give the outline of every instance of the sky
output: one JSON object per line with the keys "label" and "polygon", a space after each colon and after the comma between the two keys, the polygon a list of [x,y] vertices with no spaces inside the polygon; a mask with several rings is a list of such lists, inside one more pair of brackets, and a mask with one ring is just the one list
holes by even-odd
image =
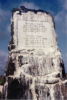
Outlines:
{"label": "sky", "polygon": [[13,8],[17,8],[23,5],[24,6],[28,8],[35,9],[41,9],[49,12],[54,16],[55,26],[56,31],[57,35],[58,45],[61,51],[63,59],[65,66],[65,70],[67,73],[67,0],[0,0],[0,73],[2,74],[4,70],[4,68],[6,64],[8,61],[8,46],[10,39],[11,29],[10,31],[11,27],[10,29],[11,22],[11,18],[12,12],[11,12]]}

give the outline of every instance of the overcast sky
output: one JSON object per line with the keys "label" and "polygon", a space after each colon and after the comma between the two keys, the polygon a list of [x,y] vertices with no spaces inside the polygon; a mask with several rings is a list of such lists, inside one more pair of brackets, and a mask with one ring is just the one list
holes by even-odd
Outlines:
{"label": "overcast sky", "polygon": [[65,65],[65,69],[67,73],[67,0],[0,0],[0,68],[2,71],[4,67],[8,57],[8,45],[10,38],[10,31],[11,11],[13,8],[17,8],[22,5],[23,5],[29,8],[36,9],[42,9],[51,13],[54,17],[55,24],[56,28],[56,31],[58,39],[58,44],[60,49],[62,53],[63,58]]}

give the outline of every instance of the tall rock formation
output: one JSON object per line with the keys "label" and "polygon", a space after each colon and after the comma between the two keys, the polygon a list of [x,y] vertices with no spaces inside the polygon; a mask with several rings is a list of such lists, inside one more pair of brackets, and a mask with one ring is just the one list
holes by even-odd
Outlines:
{"label": "tall rock formation", "polygon": [[67,94],[65,94],[67,90],[67,82],[65,79],[64,81],[62,80],[65,75],[65,73],[63,61],[61,55],[61,53],[58,47],[57,42],[55,28],[53,17],[47,12],[40,10],[36,10],[28,9],[22,6],[18,9],[14,9],[13,12],[12,16],[11,33],[11,40],[8,47],[9,51],[9,60],[7,69],[6,74],[7,80],[4,86],[4,90],[6,90],[6,92],[4,92],[5,96],[5,98],[10,99],[18,99],[35,100],[67,100]]}

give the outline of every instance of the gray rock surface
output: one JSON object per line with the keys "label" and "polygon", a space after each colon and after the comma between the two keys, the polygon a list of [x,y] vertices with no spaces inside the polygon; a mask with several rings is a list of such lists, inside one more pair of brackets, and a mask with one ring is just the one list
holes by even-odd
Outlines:
{"label": "gray rock surface", "polygon": [[65,74],[64,65],[62,59],[61,53],[59,49],[58,48],[56,37],[55,29],[54,25],[53,18],[50,14],[44,11],[40,10],[34,10],[28,9],[24,7],[22,7],[18,9],[14,9],[13,12],[11,28],[11,40],[8,47],[9,51],[9,60],[7,69],[6,74],[7,81],[6,82],[4,85],[4,89],[3,91],[5,95],[5,98],[10,99],[14,99],[39,100],[67,100],[67,94],[66,96],[67,86],[67,80],[64,80],[63,82],[62,78],[64,78]]}

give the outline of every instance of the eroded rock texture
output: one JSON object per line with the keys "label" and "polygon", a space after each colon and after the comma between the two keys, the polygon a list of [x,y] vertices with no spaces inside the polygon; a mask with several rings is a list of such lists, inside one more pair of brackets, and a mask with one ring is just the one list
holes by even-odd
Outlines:
{"label": "eroded rock texture", "polygon": [[8,47],[9,51],[9,58],[8,67],[6,72],[7,78],[7,80],[4,86],[4,90],[5,98],[10,99],[17,99],[36,100],[67,100],[67,94],[66,96],[67,86],[67,81],[62,81],[62,77],[63,79],[65,77],[65,73],[64,66],[62,59],[61,54],[58,48],[57,43],[56,37],[55,28],[52,16],[48,13],[44,11],[40,10],[34,10],[28,9],[24,7],[22,7],[18,9],[14,9],[13,12],[11,28],[11,39],[10,43]]}

